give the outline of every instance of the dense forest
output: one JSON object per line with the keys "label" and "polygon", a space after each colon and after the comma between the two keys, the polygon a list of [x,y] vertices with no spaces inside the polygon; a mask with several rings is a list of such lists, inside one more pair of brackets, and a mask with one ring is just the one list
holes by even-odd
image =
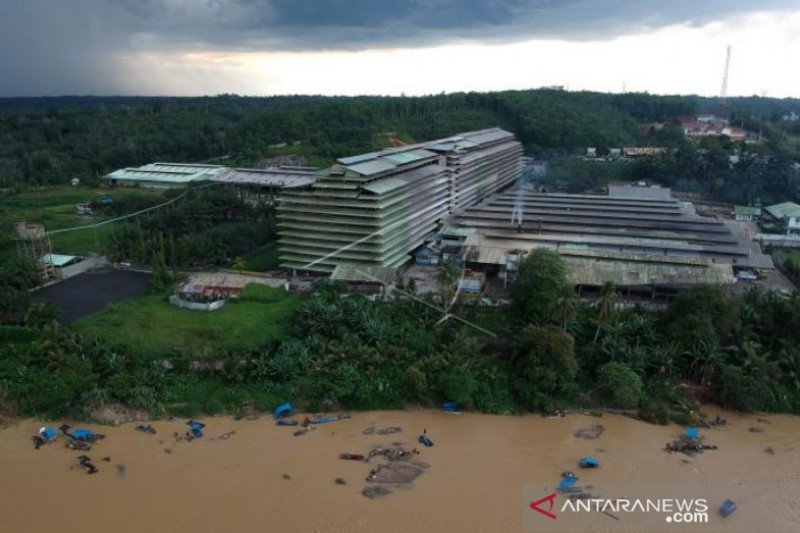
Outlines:
{"label": "dense forest", "polygon": [[[459,93],[417,97],[341,97],[291,96],[248,98],[229,95],[201,98],[111,97],[0,98],[0,186],[62,184],[75,177],[89,182],[116,168],[160,160],[196,162],[214,160],[245,166],[281,149],[274,145],[289,144],[283,149],[308,155],[315,164],[324,164],[334,158],[383,147],[389,135],[406,141],[425,140],[466,130],[500,125],[515,133],[529,154],[545,158],[579,153],[587,146],[603,147],[638,144],[675,144],[683,135],[643,138],[638,124],[657,122],[674,123],[678,118],[704,110],[720,110],[721,101],[711,98],[648,95],[639,93],[611,94],[540,89],[489,93]],[[800,100],[753,98],[728,98],[723,109],[735,121],[758,127],[771,137],[796,135],[796,127],[782,129],[780,118],[784,113],[800,110]]]}

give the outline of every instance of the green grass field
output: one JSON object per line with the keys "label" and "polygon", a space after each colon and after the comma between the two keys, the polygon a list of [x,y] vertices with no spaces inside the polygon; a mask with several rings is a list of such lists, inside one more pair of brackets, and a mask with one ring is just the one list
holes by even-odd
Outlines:
{"label": "green grass field", "polygon": [[[108,212],[98,212],[92,215],[79,215],[75,204],[87,202],[106,196],[118,202],[126,202],[131,204],[131,211],[135,211],[143,205],[155,205],[165,200],[162,192],[136,188],[118,189],[95,189],[83,187],[62,186],[31,190],[10,196],[0,196],[0,223],[7,224],[23,221],[43,224],[47,231],[97,223],[119,215]],[[112,224],[95,229],[89,229],[53,235],[51,240],[54,253],[85,255],[91,252],[100,253],[104,251],[106,241],[112,229]]]}
{"label": "green grass field", "polygon": [[790,258],[796,263],[800,265],[800,250],[794,249],[776,249],[773,253],[784,261]]}
{"label": "green grass field", "polygon": [[154,358],[167,356],[177,352],[198,359],[223,356],[226,350],[253,349],[271,340],[283,338],[287,334],[290,317],[300,301],[299,297],[281,290],[259,285],[248,285],[237,300],[230,300],[222,309],[211,312],[185,310],[169,304],[165,294],[145,294],[123,302],[110,309],[84,318],[73,324],[73,328],[90,336],[96,337],[111,345],[123,344],[135,355]]}
{"label": "green grass field", "polygon": [[279,251],[277,242],[273,242],[252,252],[244,257],[245,265],[245,269],[251,271],[263,271],[274,270],[280,268]]}

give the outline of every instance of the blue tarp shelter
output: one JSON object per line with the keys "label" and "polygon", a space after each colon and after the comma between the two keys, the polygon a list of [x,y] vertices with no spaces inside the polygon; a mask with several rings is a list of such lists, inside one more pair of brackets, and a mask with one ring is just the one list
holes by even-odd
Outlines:
{"label": "blue tarp shelter", "polygon": [[40,431],[41,437],[48,441],[52,441],[56,439],[57,433],[55,429],[51,427],[43,427]]}
{"label": "blue tarp shelter", "polygon": [[426,446],[427,447],[431,447],[434,445],[432,441],[427,435],[427,434],[422,433],[424,434],[420,435],[418,440],[420,444],[422,444]]}
{"label": "blue tarp shelter", "polygon": [[195,437],[203,437],[203,429],[205,426],[205,424],[199,421],[191,420],[187,422],[192,432]]}
{"label": "blue tarp shelter", "polygon": [[442,410],[450,412],[454,412],[458,410],[458,405],[456,402],[452,401],[444,401],[441,406]]}
{"label": "blue tarp shelter", "polygon": [[598,468],[600,465],[599,460],[594,457],[582,457],[579,461],[579,466],[583,468]]}
{"label": "blue tarp shelter", "polygon": [[721,505],[719,511],[722,516],[727,517],[734,512],[738,508],[735,502],[727,498]]}
{"label": "blue tarp shelter", "polygon": [[563,492],[568,491],[573,488],[578,479],[573,476],[571,477],[566,477],[562,478],[557,487],[557,490]]}
{"label": "blue tarp shelter", "polygon": [[275,410],[273,415],[274,419],[278,419],[278,418],[291,415],[293,412],[293,407],[291,403],[286,402],[278,406]]}
{"label": "blue tarp shelter", "polygon": [[72,437],[78,440],[82,440],[87,441],[91,440],[94,436],[94,434],[91,430],[85,429],[75,429],[72,433]]}
{"label": "blue tarp shelter", "polygon": [[699,430],[698,429],[694,427],[690,427],[689,429],[688,427],[685,433],[686,437],[691,438],[689,439],[694,439],[698,438],[699,434]]}

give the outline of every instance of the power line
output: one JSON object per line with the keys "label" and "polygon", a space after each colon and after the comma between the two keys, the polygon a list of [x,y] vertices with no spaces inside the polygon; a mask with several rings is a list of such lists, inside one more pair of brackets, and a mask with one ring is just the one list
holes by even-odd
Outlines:
{"label": "power line", "polygon": [[103,221],[98,223],[54,230],[47,232],[50,235],[95,228],[108,224],[123,220],[164,207],[173,203],[185,196],[190,192],[215,185],[217,184],[209,184],[187,190],[178,196],[164,203],[154,206],[132,213],[115,218]]}

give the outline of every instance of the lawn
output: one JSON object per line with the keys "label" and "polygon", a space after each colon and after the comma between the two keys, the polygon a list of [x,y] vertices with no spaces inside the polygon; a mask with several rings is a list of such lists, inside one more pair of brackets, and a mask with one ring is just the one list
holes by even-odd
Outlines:
{"label": "lawn", "polygon": [[151,358],[164,357],[177,352],[198,359],[223,356],[227,350],[253,349],[275,339],[280,339],[287,335],[290,318],[301,297],[261,285],[248,285],[237,300],[230,300],[221,310],[210,312],[186,310],[170,305],[165,294],[146,294],[129,299],[106,310],[86,317],[73,324],[73,328],[88,335],[96,337],[112,345],[118,344],[125,345],[134,354]]}
{"label": "lawn", "polygon": [[274,270],[280,268],[279,251],[277,242],[273,242],[248,254],[243,258],[245,262],[245,270],[252,271],[263,271]]}
{"label": "lawn", "polygon": [[[48,231],[59,229],[92,224],[118,216],[120,202],[131,203],[131,211],[136,211],[144,205],[154,205],[166,200],[162,192],[133,188],[121,189],[103,189],[80,187],[62,186],[29,190],[12,196],[0,196],[0,223],[7,224],[24,221],[43,224]],[[113,225],[106,225],[96,229],[88,229],[53,235],[51,240],[53,252],[78,255],[85,255],[91,252],[102,253]],[[118,205],[114,211],[98,212],[92,215],[79,215],[75,204],[88,202],[105,196],[112,198]]]}
{"label": "lawn", "polygon": [[784,248],[780,249],[775,249],[773,253],[780,258],[784,263],[787,259],[791,259],[794,264],[800,265],[800,250],[796,249],[787,249]]}

